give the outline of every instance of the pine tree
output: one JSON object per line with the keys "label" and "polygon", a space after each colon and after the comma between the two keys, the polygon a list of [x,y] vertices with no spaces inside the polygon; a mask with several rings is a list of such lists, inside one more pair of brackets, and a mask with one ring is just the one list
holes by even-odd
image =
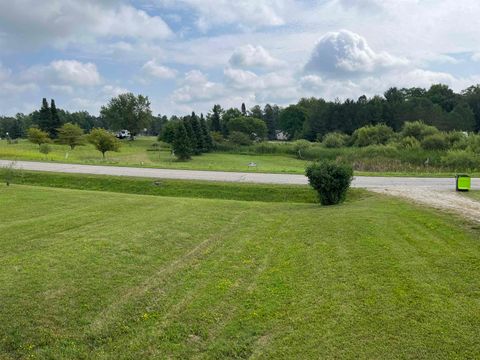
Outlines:
{"label": "pine tree", "polygon": [[49,127],[47,131],[49,132],[50,136],[52,139],[57,138],[58,134],[58,130],[57,129],[61,127],[62,123],[58,113],[54,99],[51,99],[51,104],[50,108],[51,116],[51,121]]}
{"label": "pine tree", "polygon": [[241,107],[241,111],[243,115],[243,116],[247,116],[247,112],[246,108],[245,103],[242,103]]}
{"label": "pine tree", "polygon": [[205,151],[211,151],[213,148],[213,140],[207,126],[205,119],[203,118],[203,114],[201,114],[200,120],[200,124],[202,133],[204,140],[205,147]]}
{"label": "pine tree", "polygon": [[263,120],[265,121],[267,128],[267,135],[269,140],[274,140],[276,137],[276,121],[275,114],[274,110],[270,104],[266,104],[264,108],[263,116]]}
{"label": "pine tree", "polygon": [[197,146],[197,142],[195,134],[193,130],[193,129],[190,116],[185,116],[183,119],[183,124],[186,130],[187,136],[189,140],[189,143],[191,151],[195,154],[197,154],[196,148]]}
{"label": "pine tree", "polygon": [[192,154],[192,150],[190,142],[190,138],[188,136],[186,128],[184,124],[186,122],[179,122],[175,129],[175,137],[172,145],[174,152],[175,156],[180,160],[186,160],[190,159]]}
{"label": "pine tree", "polygon": [[46,98],[43,98],[42,102],[42,106],[39,112],[38,121],[38,125],[41,130],[50,133],[50,127],[52,120],[52,114],[50,109]]}
{"label": "pine tree", "polygon": [[198,153],[205,151],[204,135],[203,135],[199,120],[195,113],[193,111],[190,119],[191,119],[192,128],[196,139],[196,143],[195,152]]}
{"label": "pine tree", "polygon": [[219,132],[222,130],[221,125],[221,117],[222,109],[220,105],[214,105],[212,110],[212,114],[210,115],[211,123],[211,131]]}

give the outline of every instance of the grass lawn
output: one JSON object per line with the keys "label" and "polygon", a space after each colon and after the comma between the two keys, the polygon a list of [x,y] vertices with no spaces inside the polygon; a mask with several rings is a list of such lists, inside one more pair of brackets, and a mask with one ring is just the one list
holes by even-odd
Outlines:
{"label": "grass lawn", "polygon": [[[4,140],[0,140],[0,159],[47,161],[86,164],[160,168],[177,169],[253,172],[282,173],[305,174],[305,168],[309,161],[296,159],[293,155],[283,154],[241,154],[218,152],[209,153],[193,157],[191,161],[183,162],[176,161],[167,148],[159,151],[147,151],[156,141],[156,137],[139,137],[134,142],[124,141],[119,153],[108,151],[106,160],[102,159],[101,154],[91,145],[80,146],[71,151],[68,146],[51,144],[52,152],[46,156],[38,152],[38,146],[25,140],[19,140],[19,144],[9,144]],[[356,171],[356,175],[377,176],[406,176],[453,177],[455,173],[432,169],[431,170],[405,171],[388,172],[384,171]],[[252,162],[256,162],[257,168],[251,168],[247,165]],[[480,176],[478,172],[469,175]],[[385,162],[391,161],[384,158]]]}
{"label": "grass lawn", "polygon": [[[223,199],[249,201],[276,202],[313,203],[319,202],[317,194],[309,185],[279,185],[221,182],[151,179],[79,174],[72,174],[26,171],[17,171],[11,183],[17,184],[85,190],[92,190],[147,195],[195,198]],[[358,196],[362,192],[357,190],[351,192],[350,197]]]}
{"label": "grass lawn", "polygon": [[0,192],[0,358],[125,359],[154,358],[271,358],[275,359],[310,358],[476,358],[480,352],[480,305],[479,298],[480,260],[480,232],[457,219],[398,200],[362,192],[343,205],[327,208],[312,204],[179,198],[13,185],[9,187],[1,184]]}
{"label": "grass lawn", "polygon": [[[19,140],[19,144],[7,144],[5,140],[0,141],[0,159],[47,161],[52,161],[70,163],[125,166],[182,169],[228,171],[280,173],[293,173],[304,174],[307,161],[298,160],[292,156],[282,154],[274,155],[249,155],[214,152],[195,156],[189,162],[180,162],[175,160],[169,150],[163,149],[159,151],[146,151],[157,139],[153,137],[140,137],[132,142],[124,141],[119,152],[107,152],[107,159],[103,160],[101,155],[92,145],[78,146],[72,152],[68,146],[51,144],[52,152],[46,156],[38,152],[38,146],[25,140]],[[247,166],[251,162],[256,162],[257,168],[251,168]]]}

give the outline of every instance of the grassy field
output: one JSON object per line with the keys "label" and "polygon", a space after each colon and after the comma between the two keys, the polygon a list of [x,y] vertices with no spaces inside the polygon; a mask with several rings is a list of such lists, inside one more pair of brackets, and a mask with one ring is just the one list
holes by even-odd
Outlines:
{"label": "grassy field", "polygon": [[[177,169],[253,172],[304,174],[306,165],[311,161],[297,159],[294,155],[285,152],[285,148],[277,154],[265,154],[253,152],[254,147],[247,149],[238,149],[239,153],[225,152],[215,152],[193,157],[191,161],[183,162],[176,161],[168,149],[164,148],[159,151],[151,151],[151,145],[157,141],[155,137],[140,137],[133,142],[124,141],[120,152],[107,152],[107,159],[103,160],[100,153],[94,149],[92,145],[81,146],[72,151],[66,146],[51,144],[52,152],[46,156],[38,152],[38,146],[30,143],[25,140],[19,140],[19,144],[9,144],[4,140],[0,142],[0,159],[48,161],[85,164],[126,166]],[[432,167],[427,169],[416,166],[400,166],[397,159],[386,158],[381,152],[371,154],[365,148],[361,149],[348,148],[342,149],[326,149],[317,147],[313,148],[321,151],[317,154],[319,158],[334,159],[338,156],[353,164],[358,169],[367,168],[369,171],[355,171],[356,175],[382,176],[408,176],[451,177],[455,175],[455,171],[449,171]],[[276,146],[279,148],[292,146],[279,144],[275,145],[264,143],[266,147]],[[257,167],[248,167],[251,162],[257,163]],[[479,171],[469,173],[475,176],[480,176]],[[364,160],[360,161],[352,155],[356,154]],[[391,168],[399,167],[396,171],[386,170]],[[409,157],[416,157],[411,153]],[[431,156],[426,153],[425,157]],[[412,160],[407,157],[406,161]],[[362,163],[367,162],[368,166]]]}
{"label": "grassy field", "polygon": [[153,358],[272,358],[277,359],[306,358],[476,358],[480,352],[479,280],[480,276],[480,231],[455,218],[397,200],[359,191],[344,205],[324,208],[316,204],[241,201],[163,197],[14,185],[0,185],[0,348],[0,358],[124,359]]}
{"label": "grassy field", "polygon": [[[76,189],[115,192],[134,194],[163,196],[197,198],[222,199],[249,201],[274,202],[313,203],[318,202],[316,192],[308,185],[278,185],[242,183],[176,180],[135,178],[108,176],[76,174],[70,174],[24,171],[17,171],[11,183],[17,184]],[[358,196],[361,192],[357,190],[351,192],[351,197]]]}
{"label": "grassy field", "polygon": [[[140,137],[132,142],[124,141],[119,153],[113,152],[107,153],[107,159],[103,160],[101,155],[92,145],[78,146],[72,152],[68,146],[51,144],[52,152],[46,156],[38,152],[38,146],[25,140],[19,140],[19,144],[9,144],[5,141],[0,141],[0,159],[50,161],[87,164],[143,167],[150,167],[182,169],[229,171],[283,173],[304,173],[307,161],[298,160],[292,156],[284,154],[271,155],[265,154],[260,155],[256,154],[247,155],[215,152],[193,157],[191,161],[185,162],[176,161],[167,148],[160,151],[147,151],[157,139],[153,137]],[[249,162],[256,162],[257,168],[249,168]]]}

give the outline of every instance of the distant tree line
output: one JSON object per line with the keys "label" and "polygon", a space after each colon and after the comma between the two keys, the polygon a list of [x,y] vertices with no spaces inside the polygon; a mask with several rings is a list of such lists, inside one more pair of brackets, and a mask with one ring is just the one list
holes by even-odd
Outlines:
{"label": "distant tree line", "polygon": [[[142,134],[159,136],[164,141],[173,143],[176,126],[182,121],[188,136],[192,138],[190,128],[195,128],[197,117],[199,126],[204,122],[208,135],[214,143],[227,139],[240,144],[266,139],[273,140],[284,137],[289,140],[295,139],[320,140],[327,134],[335,132],[351,135],[358,129],[368,125],[384,124],[396,131],[400,130],[405,122],[418,120],[444,131],[480,131],[480,85],[472,86],[457,94],[446,85],[436,84],[427,89],[419,88],[390,88],[381,96],[366,97],[362,96],[356,100],[350,99],[343,101],[329,101],[319,98],[302,98],[295,104],[282,108],[276,105],[268,104],[262,107],[256,105],[248,109],[244,103],[238,108],[223,109],[221,105],[215,104],[205,118],[201,115],[175,116],[170,117],[151,114],[149,97],[128,93],[117,96],[102,108],[99,116],[94,116],[85,111],[72,113],[56,107],[55,100],[43,99],[41,108],[27,115],[19,114],[13,117],[0,117],[0,138],[8,136],[13,139],[27,136],[27,130],[33,126],[47,132],[53,140],[58,136],[57,130],[65,123],[78,125],[86,134],[96,127],[112,131],[123,129],[129,130],[132,135]],[[190,138],[191,155],[209,148],[203,145],[200,140],[195,143]]]}

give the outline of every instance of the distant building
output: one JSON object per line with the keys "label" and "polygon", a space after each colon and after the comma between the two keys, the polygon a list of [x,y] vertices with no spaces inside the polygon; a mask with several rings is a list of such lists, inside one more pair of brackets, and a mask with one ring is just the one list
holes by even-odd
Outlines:
{"label": "distant building", "polygon": [[280,130],[276,130],[276,140],[284,141],[288,140],[288,135],[282,131]]}

